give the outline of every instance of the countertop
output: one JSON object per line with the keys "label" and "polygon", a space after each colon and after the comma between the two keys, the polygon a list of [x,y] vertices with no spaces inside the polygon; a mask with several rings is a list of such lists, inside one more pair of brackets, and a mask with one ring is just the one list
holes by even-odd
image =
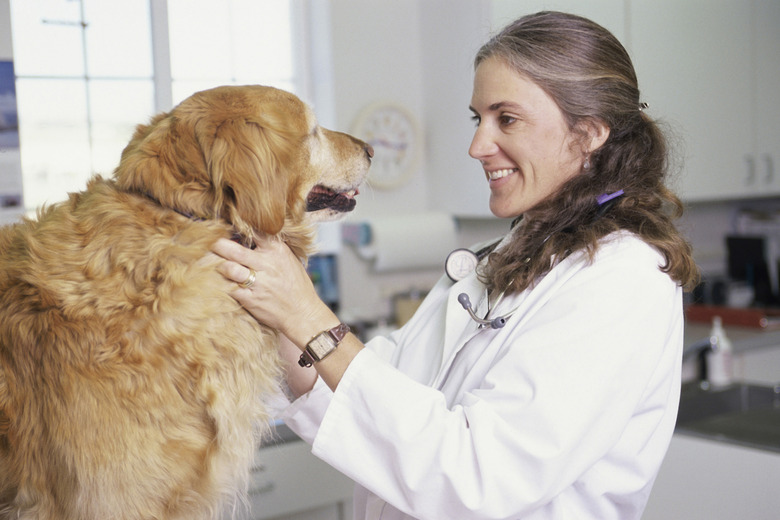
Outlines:
{"label": "countertop", "polygon": [[[726,334],[732,343],[734,353],[740,353],[752,350],[776,347],[780,346],[780,328],[766,329],[728,325],[724,325]],[[708,338],[711,327],[709,324],[698,322],[686,322],[684,336],[684,346],[688,346]]]}

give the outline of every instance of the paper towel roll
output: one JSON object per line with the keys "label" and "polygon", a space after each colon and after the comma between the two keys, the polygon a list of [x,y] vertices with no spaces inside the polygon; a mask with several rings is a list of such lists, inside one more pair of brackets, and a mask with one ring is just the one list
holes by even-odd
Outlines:
{"label": "paper towel roll", "polygon": [[447,255],[457,247],[455,219],[449,214],[429,212],[396,216],[389,216],[372,218],[365,221],[371,231],[371,243],[357,249],[361,257],[374,260],[374,269],[378,272],[409,269],[443,267]]}

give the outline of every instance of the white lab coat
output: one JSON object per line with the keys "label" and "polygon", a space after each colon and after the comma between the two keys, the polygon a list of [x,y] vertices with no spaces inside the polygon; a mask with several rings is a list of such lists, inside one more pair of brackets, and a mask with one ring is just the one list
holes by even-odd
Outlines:
{"label": "white lab coat", "polygon": [[313,453],[358,483],[355,494],[355,519],[458,519],[639,519],[673,432],[679,399],[683,322],[681,289],[660,269],[662,255],[634,236],[622,231],[604,240],[592,265],[579,253],[561,262],[532,289],[507,299],[494,310],[494,317],[519,307],[502,330],[480,329],[456,300],[459,293],[466,292],[482,316],[485,311],[485,291],[474,275],[454,284],[442,277],[407,325],[387,338],[376,338],[352,362],[334,394],[323,383],[288,407],[281,418],[313,448]]}

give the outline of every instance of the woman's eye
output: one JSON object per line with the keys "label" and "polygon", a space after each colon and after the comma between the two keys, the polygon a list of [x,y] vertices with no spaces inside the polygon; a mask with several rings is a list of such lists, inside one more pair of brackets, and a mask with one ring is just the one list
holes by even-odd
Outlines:
{"label": "woman's eye", "polygon": [[479,126],[481,119],[478,115],[475,115],[470,118],[473,123],[474,121],[475,126]]}
{"label": "woman's eye", "polygon": [[504,114],[499,117],[500,124],[505,125],[510,125],[516,121],[515,117],[508,115]]}

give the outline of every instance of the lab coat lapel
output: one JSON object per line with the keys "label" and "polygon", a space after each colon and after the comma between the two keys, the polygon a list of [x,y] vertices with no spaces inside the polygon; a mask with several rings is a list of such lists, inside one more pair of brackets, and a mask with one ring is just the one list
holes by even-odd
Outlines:
{"label": "lab coat lapel", "polygon": [[460,348],[479,330],[476,322],[471,319],[469,314],[462,306],[458,300],[459,294],[463,293],[468,294],[477,315],[484,315],[487,303],[484,286],[477,278],[476,274],[472,273],[464,279],[454,284],[448,294],[444,336],[440,375],[445,373]]}
{"label": "lab coat lapel", "polygon": [[[484,285],[480,282],[477,276],[477,270],[474,271],[451,287],[448,294],[445,319],[444,338],[442,349],[441,367],[433,386],[438,386],[447,373],[456,355],[471,338],[480,331],[478,325],[458,301],[458,297],[462,292],[468,295],[477,316],[484,316],[487,312],[487,296]],[[491,244],[495,244],[495,239],[476,246],[475,251]],[[502,238],[502,242],[508,240],[508,235]]]}

